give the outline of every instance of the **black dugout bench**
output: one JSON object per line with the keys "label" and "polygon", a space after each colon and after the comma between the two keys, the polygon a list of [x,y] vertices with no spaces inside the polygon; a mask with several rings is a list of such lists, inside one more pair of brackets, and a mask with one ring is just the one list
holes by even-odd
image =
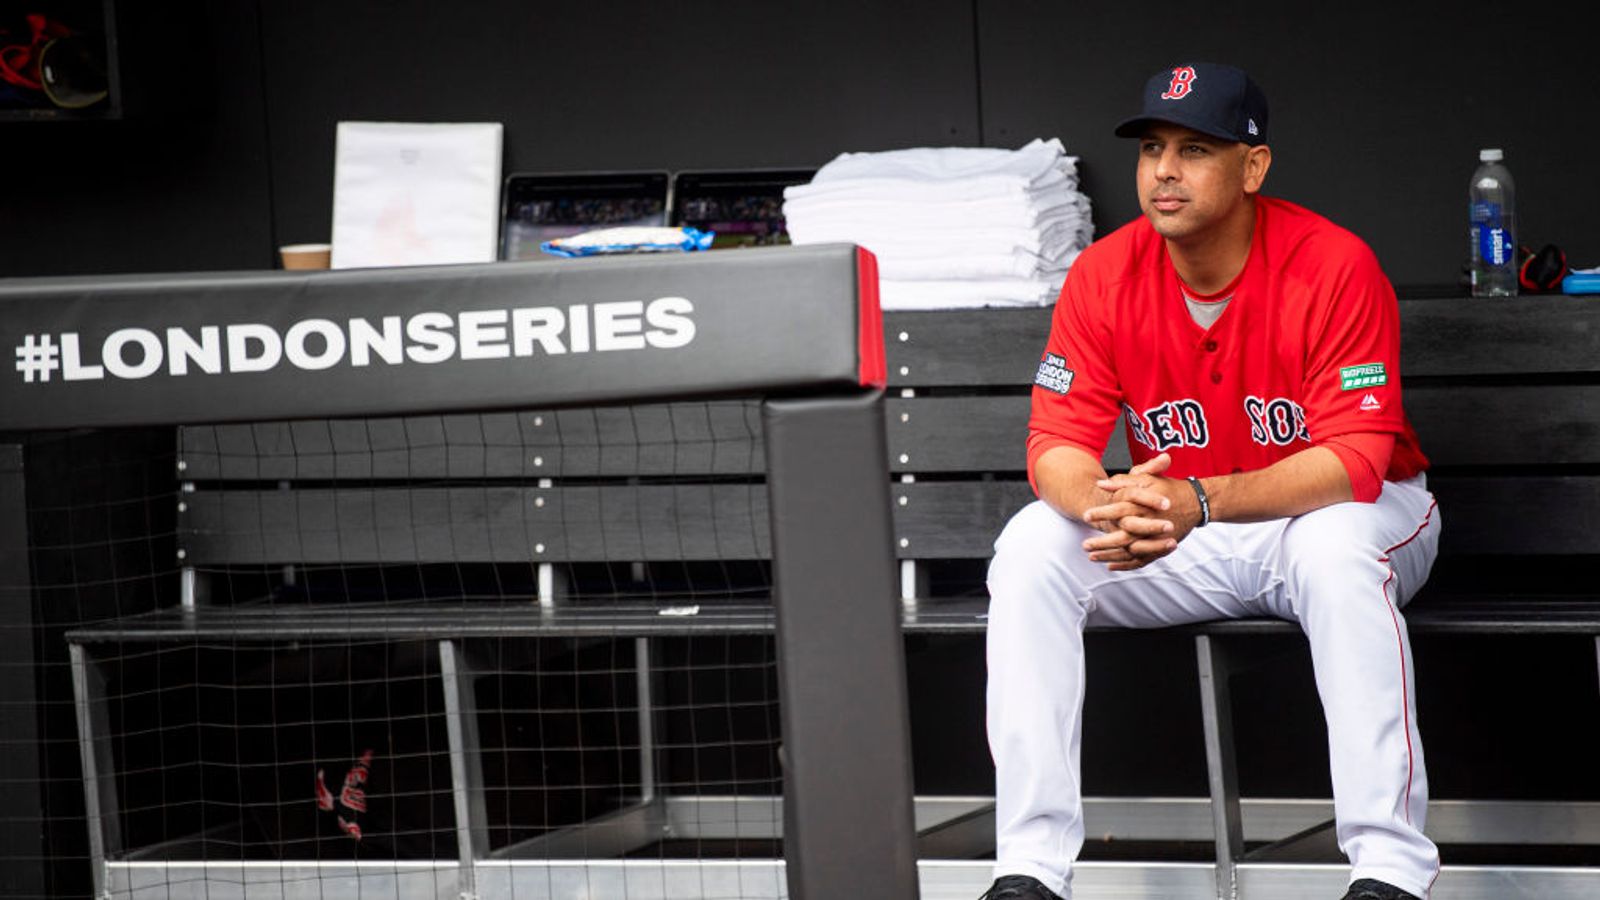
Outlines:
{"label": "black dugout bench", "polygon": [[[657,785],[652,664],[664,637],[777,634],[784,670],[785,837],[792,897],[849,872],[825,859],[802,865],[806,815],[838,830],[874,781],[890,784],[893,803],[908,791],[898,654],[866,648],[898,624],[907,636],[979,636],[984,628],[983,564],[1005,519],[1033,498],[1023,472],[1029,385],[1050,321],[1045,309],[891,313],[882,320],[889,397],[880,401],[857,394],[873,335],[853,322],[813,335],[812,269],[778,271],[758,289],[747,267],[771,263],[833,267],[853,292],[857,257],[843,249],[718,258],[749,297],[784,282],[779,341],[760,345],[761,329],[738,326],[686,386],[669,366],[642,377],[617,363],[557,385],[503,384],[465,391],[441,365],[405,390],[375,379],[354,396],[307,399],[287,381],[271,402],[228,406],[200,393],[161,408],[176,423],[177,560],[174,596],[161,608],[83,625],[70,632],[99,879],[114,885],[139,848],[118,830],[119,774],[101,660],[135,646],[373,641],[429,647],[449,726],[451,811],[460,891],[492,895],[516,883],[490,860],[621,857],[659,838],[680,808]],[[1584,576],[1600,546],[1600,306],[1561,297],[1402,300],[1405,402],[1434,466],[1429,478],[1445,519],[1435,578],[1405,611],[1412,635],[1562,635],[1600,647],[1600,596]],[[598,821],[561,823],[517,846],[490,838],[475,680],[512,662],[517,640],[620,639],[637,677],[630,740],[640,751],[631,794]],[[1144,869],[1141,882],[1243,897],[1275,897],[1312,876],[1336,882],[1339,867],[1301,864],[1327,856],[1326,802],[1284,806],[1240,796],[1232,722],[1230,678],[1296,639],[1292,625],[1252,619],[1191,628],[1210,797],[1147,806],[1090,799],[1091,830],[1133,838],[1179,837],[1215,843],[1214,866]],[[455,595],[313,602],[297,583],[310,568],[533,564],[538,584],[508,597],[468,588]],[[1439,804],[1433,820],[1441,842],[1600,845],[1594,803]],[[919,797],[915,825],[889,829],[871,846],[910,882],[911,846],[922,859],[980,860],[992,851],[992,805]],[[573,349],[572,307],[624,292],[574,279],[541,287],[562,295],[563,328],[545,312],[480,324],[477,344],[516,360],[518,333],[532,353]],[[1586,896],[1600,884],[1600,868],[1451,868],[1448,861],[1439,889],[1484,890],[1535,883],[1540,897]],[[384,301],[357,272],[258,278],[263,297],[285,290],[305,307],[280,313],[284,334],[313,308]],[[710,563],[756,574],[720,590],[595,591],[596,571],[615,589],[617,568]],[[825,363],[830,412],[813,409],[790,381],[729,377],[728,360],[756,355],[779,367],[832,343],[845,351]],[[842,540],[809,556],[806,620],[789,611],[780,507]],[[678,340],[675,306],[652,317],[644,305],[618,328],[585,309],[590,346],[599,328],[631,346]],[[498,294],[462,295],[426,275],[405,310],[516,307]],[[898,579],[869,559],[880,527],[860,517],[864,497],[886,509],[882,538],[898,559]],[[876,462],[846,455],[864,416],[884,424]],[[821,736],[839,756],[804,744],[804,710],[827,710]],[[864,605],[880,617],[860,644],[840,641]],[[694,327],[709,331],[715,314],[742,322],[749,310],[719,313],[695,300]],[[1508,510],[1542,511],[1547,527],[1508,528]],[[74,410],[11,422],[36,427],[73,425]],[[774,405],[826,422],[792,433]],[[109,402],[90,425],[139,421]],[[1085,865],[1079,889],[1122,883]],[[805,454],[793,482],[779,480],[785,454]],[[1106,459],[1109,470],[1127,466],[1119,433]],[[400,344],[368,336],[372,360]],[[799,641],[830,645],[811,666]],[[839,778],[847,755],[872,774]],[[299,348],[316,365],[326,335]],[[651,298],[696,295],[690,282]],[[386,306],[367,314],[381,337]],[[923,889],[947,876],[924,866]],[[873,735],[844,750],[840,735]],[[978,863],[962,878],[987,884]],[[770,588],[760,566],[777,557]],[[1430,757],[1451,749],[1430,740]]]}

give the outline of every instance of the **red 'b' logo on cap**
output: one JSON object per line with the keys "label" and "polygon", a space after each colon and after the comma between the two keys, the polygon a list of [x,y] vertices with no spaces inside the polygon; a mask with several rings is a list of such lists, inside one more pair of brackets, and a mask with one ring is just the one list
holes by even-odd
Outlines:
{"label": "red 'b' logo on cap", "polygon": [[1161,99],[1172,100],[1182,99],[1192,91],[1192,85],[1196,77],[1195,68],[1188,66],[1176,67],[1172,72],[1172,79],[1166,92],[1160,95]]}

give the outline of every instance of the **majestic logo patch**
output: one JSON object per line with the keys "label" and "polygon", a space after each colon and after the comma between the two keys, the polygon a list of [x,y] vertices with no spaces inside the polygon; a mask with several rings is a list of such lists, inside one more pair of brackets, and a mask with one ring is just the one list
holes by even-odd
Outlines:
{"label": "majestic logo patch", "polygon": [[1376,411],[1381,410],[1382,406],[1380,402],[1373,394],[1369,392],[1364,396],[1360,402],[1359,407],[1362,411]]}
{"label": "majestic logo patch", "polygon": [[1359,365],[1340,368],[1341,390],[1345,391],[1385,385],[1387,381],[1385,363],[1370,363]]}
{"label": "majestic logo patch", "polygon": [[1275,444],[1284,447],[1297,440],[1310,441],[1304,410],[1300,405],[1286,398],[1277,398],[1269,400],[1249,395],[1245,400],[1244,407],[1251,426],[1251,439],[1261,445]]}
{"label": "majestic logo patch", "polygon": [[1196,72],[1194,68],[1189,66],[1183,66],[1172,69],[1172,77],[1167,90],[1161,95],[1161,99],[1170,100],[1178,100],[1183,98],[1191,92],[1193,83],[1196,79]]}
{"label": "majestic logo patch", "polygon": [[1051,353],[1046,353],[1038,368],[1034,381],[1035,385],[1062,395],[1067,395],[1076,374],[1066,367],[1066,359]]}

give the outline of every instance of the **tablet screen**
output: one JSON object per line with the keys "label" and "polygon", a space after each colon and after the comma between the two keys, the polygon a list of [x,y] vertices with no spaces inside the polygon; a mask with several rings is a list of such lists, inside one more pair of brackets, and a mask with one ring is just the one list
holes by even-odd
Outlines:
{"label": "tablet screen", "polygon": [[783,212],[783,189],[789,185],[809,183],[815,170],[786,169],[712,172],[681,172],[674,177],[672,224],[714,232],[713,249],[748,246],[789,244]]}
{"label": "tablet screen", "polygon": [[657,227],[667,225],[668,177],[666,171],[574,174],[514,174],[507,179],[504,201],[501,260],[557,259],[539,249],[543,242],[604,227]]}

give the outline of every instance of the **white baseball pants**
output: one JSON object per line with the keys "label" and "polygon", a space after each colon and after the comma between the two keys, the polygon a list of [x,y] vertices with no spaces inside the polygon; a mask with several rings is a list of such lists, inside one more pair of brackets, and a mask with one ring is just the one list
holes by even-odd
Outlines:
{"label": "white baseball pants", "polygon": [[1149,628],[1235,617],[1274,616],[1300,623],[1309,641],[1317,687],[1327,721],[1338,843],[1353,865],[1351,878],[1377,878],[1425,899],[1438,870],[1438,849],[1423,833],[1428,788],[1416,720],[1411,656],[1405,623],[1398,610],[1427,579],[1436,551],[1441,519],[1421,475],[1402,483],[1387,483],[1376,504],[1340,503],[1298,517],[1251,524],[1215,523],[1193,531],[1170,555],[1134,572],[1115,573],[1088,559],[1080,543],[1097,532],[1037,501],[1015,514],[998,539],[989,572],[987,731],[997,776],[997,875],[1017,874],[1035,877],[1064,898],[1070,898],[1071,867],[1083,844],[1080,744],[1084,689],[1083,632],[1086,625]]}

